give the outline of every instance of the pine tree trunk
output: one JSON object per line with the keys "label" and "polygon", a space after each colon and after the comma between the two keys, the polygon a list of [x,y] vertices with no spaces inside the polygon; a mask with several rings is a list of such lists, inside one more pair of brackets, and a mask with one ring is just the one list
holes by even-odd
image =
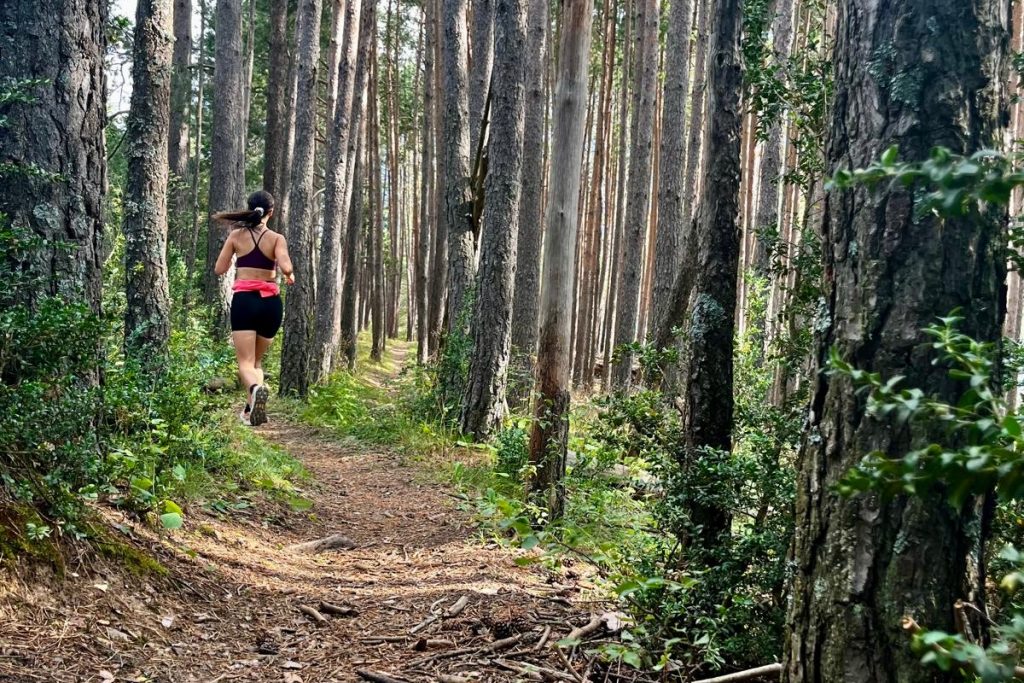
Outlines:
{"label": "pine tree trunk", "polygon": [[[0,80],[34,79],[42,81],[30,91],[34,102],[4,106],[5,127],[0,128],[0,159],[19,167],[34,167],[63,176],[63,182],[34,178],[22,173],[3,174],[0,209],[13,224],[26,227],[46,242],[17,265],[26,277],[37,278],[40,285],[24,292],[23,303],[32,306],[43,296],[58,296],[66,301],[86,303],[97,315],[100,311],[106,168],[105,130],[107,112],[105,66],[107,3],[66,0],[37,0],[33,2],[0,2]],[[98,373],[81,379],[90,383],[99,379]]]}
{"label": "pine tree trunk", "polygon": [[361,41],[366,40],[362,24],[362,0],[349,0],[346,5],[343,23],[343,45],[338,70],[338,95],[328,143],[324,198],[324,218],[318,269],[316,309],[316,323],[311,369],[313,382],[323,382],[335,366],[341,332],[342,236],[347,224],[347,210],[350,206],[351,178],[357,143],[355,134],[363,105],[365,85],[365,64],[358,72]]}
{"label": "pine tree trunk", "polygon": [[469,85],[469,119],[470,149],[473,154],[478,146],[483,127],[487,96],[491,83],[494,55],[494,47],[496,0],[471,0],[473,21],[471,45]]}
{"label": "pine tree trunk", "polygon": [[591,36],[592,4],[591,0],[566,0],[562,3],[563,23],[559,46],[558,77],[553,106],[552,147],[561,153],[552,155],[548,205],[545,216],[547,238],[544,245],[544,286],[542,294],[536,390],[538,395],[530,443],[530,459],[536,470],[528,486],[534,499],[546,508],[552,520],[561,517],[564,507],[564,483],[569,422],[571,351],[570,345],[572,314],[573,269],[581,175],[588,65]]}
{"label": "pine tree trunk", "polygon": [[542,209],[545,169],[544,163],[546,110],[545,74],[548,60],[546,39],[548,18],[548,3],[544,0],[527,0],[526,104],[524,123],[523,163],[521,189],[513,311],[512,338],[513,353],[523,360],[516,362],[521,371],[532,370],[531,359],[536,352],[539,320],[541,251],[544,220]]}
{"label": "pine tree trunk", "polygon": [[[801,450],[796,491],[795,579],[788,620],[792,635],[786,649],[785,682],[830,680],[923,682],[960,680],[960,674],[922,667],[899,623],[908,614],[927,628],[956,633],[952,604],[968,597],[967,557],[981,541],[973,505],[953,509],[942,492],[912,497],[838,496],[832,485],[868,452],[877,450],[895,458],[939,436],[946,428],[915,423],[901,428],[866,414],[865,402],[847,379],[819,374],[814,388],[808,436]],[[959,329],[979,341],[998,342],[1003,321],[1005,257],[998,221],[918,216],[913,191],[894,186],[827,193],[822,226],[828,328],[816,345],[819,368],[832,348],[859,369],[889,378],[901,374],[907,387],[921,387],[937,400],[955,403],[967,386],[949,377],[945,367],[933,364],[930,337],[921,330],[957,308],[964,317]],[[861,168],[875,161],[888,146],[898,143],[903,159],[922,162],[936,144],[964,154],[996,145],[1008,59],[1005,0],[954,1],[914,0],[892,3],[840,1],[835,61],[836,87],[827,152],[829,175],[841,168]]]}
{"label": "pine tree trunk", "polygon": [[295,269],[295,284],[289,287],[283,327],[284,337],[281,355],[280,391],[282,395],[306,396],[309,384],[315,308],[313,254],[314,164],[317,109],[317,92],[320,46],[321,0],[300,0],[297,12],[297,85],[294,159],[291,176],[287,238]]}
{"label": "pine tree trunk", "polygon": [[[242,41],[242,0],[217,0],[216,13],[215,62],[213,84],[215,103],[213,110],[209,199],[209,213],[236,209],[243,204],[245,197],[244,171],[245,167],[244,132],[240,127],[244,107]],[[229,305],[233,280],[233,271],[219,278],[213,271],[215,260],[227,235],[225,228],[212,220],[208,224],[205,294],[207,303],[213,307],[216,329],[222,336],[229,333]]]}
{"label": "pine tree trunk", "polygon": [[200,205],[199,194],[200,187],[199,183],[202,169],[202,147],[204,128],[205,72],[205,37],[207,18],[207,0],[199,0],[200,12],[200,39],[196,41],[198,74],[197,83],[197,94],[194,106],[194,115],[196,123],[195,138],[191,163],[191,203],[190,207],[191,225],[188,231],[185,247],[186,277],[186,287],[182,304],[183,310],[188,310],[194,281],[195,265],[198,250]]}
{"label": "pine tree trunk", "polygon": [[245,60],[243,78],[243,113],[240,125],[242,130],[243,148],[248,148],[250,124],[250,117],[253,89],[253,74],[255,50],[255,31],[256,19],[255,0],[248,0],[248,19],[246,25],[245,52]]}
{"label": "pine tree trunk", "polygon": [[[385,282],[383,258],[383,220],[382,199],[383,195],[380,145],[379,76],[376,39],[370,50],[371,67],[368,110],[370,169],[370,200],[371,206],[369,226],[370,288],[370,309],[372,341],[370,358],[377,362],[381,362],[385,344],[386,331],[385,308]],[[377,36],[377,24],[374,19],[372,35]]]}
{"label": "pine tree trunk", "polygon": [[[268,71],[266,91],[266,105],[267,111],[263,181],[263,189],[272,194],[279,204],[284,198],[284,177],[290,170],[285,164],[289,132],[291,125],[289,52],[288,47],[288,0],[270,0],[269,22]],[[284,229],[278,215],[271,222],[280,230]]]}
{"label": "pine tree trunk", "polygon": [[428,332],[428,355],[435,356],[440,349],[442,330],[447,302],[448,286],[448,222],[445,217],[446,156],[444,138],[444,112],[441,95],[445,92],[442,75],[444,66],[442,62],[442,43],[445,39],[442,30],[442,0],[425,0],[433,5],[434,51],[434,92],[440,94],[434,97],[434,145],[435,167],[433,193],[431,198],[433,223],[432,255],[430,269],[429,321]]}
{"label": "pine tree trunk", "polygon": [[353,130],[357,146],[357,151],[353,161],[354,172],[350,206],[347,218],[347,234],[346,238],[344,280],[341,324],[342,334],[340,351],[347,360],[347,366],[350,371],[355,368],[359,322],[357,301],[360,288],[360,269],[363,247],[363,186],[365,171],[364,157],[365,151],[365,133],[362,126],[355,126]]}
{"label": "pine tree trunk", "polygon": [[699,173],[702,158],[706,155],[704,142],[705,136],[706,90],[709,26],[709,21],[713,11],[713,0],[695,0],[697,5],[695,57],[693,70],[694,80],[690,95],[690,120],[686,156],[685,181],[684,197],[690,199],[684,204],[683,225],[690,231],[697,206]]}
{"label": "pine tree trunk", "polygon": [[186,249],[188,241],[189,211],[188,170],[190,133],[189,112],[192,96],[192,76],[190,68],[190,60],[192,48],[192,0],[173,0],[173,29],[174,39],[172,61],[170,119],[168,143],[168,161],[171,178],[170,214],[174,217],[176,244],[183,253]]}
{"label": "pine tree trunk", "polygon": [[467,0],[442,0],[444,98],[444,133],[442,151],[444,158],[444,211],[439,222],[445,225],[438,230],[448,235],[448,332],[454,331],[459,326],[468,324],[471,311],[464,310],[466,298],[473,283],[475,264],[475,246],[472,215],[473,198],[471,189],[470,144],[467,62],[468,50],[466,20]]}
{"label": "pine tree trunk", "polygon": [[657,329],[665,316],[672,285],[680,265],[680,252],[684,234],[690,228],[684,222],[684,201],[693,201],[684,196],[684,176],[686,145],[686,106],[689,93],[690,59],[692,44],[691,32],[693,13],[689,0],[675,0],[671,3],[666,48],[665,80],[663,100],[662,120],[670,122],[667,130],[662,130],[660,150],[660,176],[658,198],[658,216],[651,306],[652,312],[651,329]]}
{"label": "pine tree trunk", "polygon": [[339,96],[342,55],[347,34],[346,30],[347,4],[346,0],[332,0],[331,7],[331,21],[328,50],[326,64],[327,74],[326,101],[324,109],[324,130],[329,132],[334,120]]}
{"label": "pine tree trunk", "polygon": [[168,155],[166,143],[170,126],[172,42],[170,38],[172,20],[171,0],[138,0],[133,44],[132,93],[126,132],[127,183],[124,210],[126,297],[124,341],[126,354],[140,362],[144,371],[161,372],[167,366],[159,360],[166,355],[170,334],[170,302],[166,256],[168,227],[167,218]]}
{"label": "pine tree trunk", "polygon": [[[624,251],[619,283],[618,305],[616,313],[616,345],[627,344],[636,340],[644,252],[650,207],[650,191],[658,60],[658,4],[656,0],[638,0],[641,4],[638,29],[638,50],[633,84],[638,93],[634,130],[629,159],[628,186],[623,241],[631,247]],[[613,386],[624,387],[630,382],[634,354],[627,352],[622,353],[620,362],[613,365]]]}
{"label": "pine tree trunk", "polygon": [[483,222],[486,227],[481,238],[481,259],[473,328],[474,346],[470,361],[469,377],[460,420],[463,432],[482,440],[496,427],[500,426],[506,410],[506,389],[511,337],[512,303],[519,218],[519,196],[522,168],[526,78],[526,0],[497,0],[495,11],[495,43],[494,88],[491,104],[492,127],[488,155],[489,161]]}
{"label": "pine tree trunk", "polygon": [[429,354],[428,338],[430,323],[428,315],[428,299],[430,248],[435,230],[432,199],[434,180],[434,101],[435,91],[434,68],[435,36],[433,16],[434,1],[426,0],[424,4],[423,34],[424,38],[423,56],[423,91],[421,141],[419,228],[415,268],[417,323],[417,362],[422,365],[427,362]]}

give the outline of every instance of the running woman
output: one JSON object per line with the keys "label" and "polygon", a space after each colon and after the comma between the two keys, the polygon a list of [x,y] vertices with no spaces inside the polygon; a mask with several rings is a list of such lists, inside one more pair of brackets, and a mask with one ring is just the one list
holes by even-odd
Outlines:
{"label": "running woman", "polygon": [[231,230],[213,268],[218,276],[228,273],[234,256],[236,271],[230,315],[232,334],[242,386],[247,388],[247,401],[240,415],[242,422],[255,426],[267,422],[266,409],[269,391],[264,383],[262,360],[282,322],[283,306],[275,276],[279,267],[289,285],[294,284],[294,271],[284,236],[268,228],[267,223],[274,211],[274,197],[265,191],[257,191],[248,198],[246,211],[221,212],[213,215],[213,219],[233,225]]}

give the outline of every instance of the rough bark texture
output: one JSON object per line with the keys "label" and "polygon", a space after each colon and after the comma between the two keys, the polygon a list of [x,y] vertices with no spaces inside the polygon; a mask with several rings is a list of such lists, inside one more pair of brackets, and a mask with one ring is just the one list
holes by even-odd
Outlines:
{"label": "rough bark texture", "polygon": [[489,161],[483,222],[485,226],[481,240],[481,258],[473,326],[474,342],[466,393],[462,405],[461,423],[463,432],[482,439],[501,423],[506,409],[506,389],[511,337],[512,303],[519,218],[519,193],[522,168],[526,73],[526,0],[497,0],[495,12],[495,43],[494,90],[491,103],[492,132],[489,145]]}
{"label": "rough bark texture", "polygon": [[[17,173],[3,175],[0,209],[13,223],[27,228],[48,242],[19,265],[28,275],[39,277],[40,286],[27,294],[29,306],[35,298],[48,295],[88,304],[97,314],[100,308],[103,220],[103,201],[106,179],[104,130],[106,121],[104,56],[106,47],[106,3],[77,0],[38,0],[34,2],[0,2],[0,79],[38,79],[47,81],[31,89],[33,103],[0,105],[0,115],[6,118],[6,127],[0,130],[0,165],[11,164],[62,174],[64,183]],[[75,250],[65,250],[59,243],[70,244]]]}
{"label": "rough bark texture", "polygon": [[434,3],[428,0],[424,4],[423,94],[421,140],[419,230],[415,268],[416,289],[417,363],[424,364],[428,359],[428,336],[429,332],[428,299],[430,247],[435,229],[432,211],[433,207],[432,194],[435,181],[434,164],[435,153],[434,136],[434,103],[435,91],[434,68],[435,35],[433,17]]}
{"label": "rough bark texture", "polygon": [[[205,50],[206,41],[201,40],[196,42],[198,71],[196,96],[193,108],[196,124],[192,157],[190,199],[191,224],[188,230],[185,248],[186,280],[188,284],[183,297],[183,308],[188,309],[192,290],[199,239],[200,191],[199,182],[202,169],[202,157],[201,153],[204,127],[204,109],[203,104],[205,97],[206,74],[205,63],[206,59]],[[205,34],[207,24],[208,8],[206,0],[199,0],[200,14],[200,36]]]}
{"label": "rough bark texture", "polygon": [[170,39],[171,15],[171,0],[138,0],[133,45],[132,94],[126,132],[127,183],[124,210],[126,297],[125,320],[125,351],[156,373],[166,367],[158,359],[166,354],[170,333],[170,301],[166,258],[168,225],[167,220],[168,150],[166,143],[170,121],[172,43]]}
{"label": "rough bark texture", "polygon": [[[624,251],[619,281],[618,306],[616,314],[616,345],[631,343],[636,339],[644,251],[643,246],[646,240],[651,197],[651,171],[658,69],[658,4],[656,0],[640,0],[642,9],[640,14],[637,68],[634,74],[635,87],[639,90],[635,112],[635,135],[631,141],[624,232],[624,242],[631,246]],[[612,378],[615,386],[622,387],[629,383],[634,354],[625,352],[614,366]]]}
{"label": "rough bark texture", "polygon": [[[372,360],[380,362],[384,350],[386,333],[385,326],[385,291],[383,253],[383,233],[384,227],[382,205],[383,196],[380,145],[379,77],[376,39],[370,51],[370,83],[368,91],[368,136],[370,167],[369,171],[370,193],[369,250],[371,336],[372,340],[370,356]],[[377,36],[377,25],[374,18],[371,35]],[[372,8],[368,14],[376,15]]]}
{"label": "rough bark texture", "polygon": [[530,442],[530,458],[537,471],[530,483],[531,495],[548,510],[552,518],[561,517],[564,505],[564,484],[569,420],[571,357],[571,337],[573,285],[573,272],[580,191],[587,94],[587,73],[591,38],[592,0],[565,0],[562,4],[563,27],[560,35],[558,73],[553,108],[552,147],[562,153],[552,154],[548,204],[545,217],[547,238],[544,247],[544,280],[538,353],[535,416]]}
{"label": "rough bark texture", "polygon": [[178,246],[183,248],[187,245],[184,238],[187,233],[189,196],[187,181],[189,153],[189,110],[192,92],[192,80],[190,68],[190,59],[192,47],[192,0],[173,0],[173,32],[174,36],[171,83],[170,124],[167,148],[169,170],[176,184],[170,198],[170,209],[179,227],[176,233]]}
{"label": "rough bark texture", "polygon": [[546,27],[548,20],[548,3],[544,0],[528,0],[527,15],[527,85],[524,127],[523,162],[520,204],[520,214],[513,310],[512,345],[515,353],[525,359],[525,367],[530,368],[530,359],[536,352],[539,318],[541,249],[543,237],[543,214],[542,209],[545,169],[544,165],[546,96],[544,75],[547,62]]}
{"label": "rough bark texture", "polygon": [[[353,167],[356,148],[353,135],[355,114],[362,111],[363,87],[357,88],[357,65],[361,36],[366,34],[361,29],[361,0],[349,0],[345,8],[343,45],[338,70],[338,95],[328,143],[324,198],[324,217],[318,267],[315,334],[311,366],[311,381],[320,382],[327,378],[335,364],[334,359],[340,339],[342,239],[350,203],[351,185],[349,170]],[[365,85],[365,74],[361,77]]]}
{"label": "rough bark texture", "polygon": [[356,360],[356,344],[359,328],[359,320],[357,303],[360,286],[360,266],[363,248],[363,205],[364,155],[363,132],[357,125],[354,129],[357,145],[357,151],[354,160],[353,188],[348,216],[345,256],[344,280],[341,325],[341,344],[340,351],[346,359],[348,370],[354,369]]}
{"label": "rough bark texture", "polygon": [[693,72],[694,78],[690,96],[690,110],[689,139],[687,144],[684,197],[688,198],[684,206],[683,224],[689,228],[696,212],[700,162],[705,153],[703,147],[705,114],[707,110],[706,101],[706,83],[709,31],[709,20],[713,10],[713,0],[696,0],[697,7],[695,55]]}
{"label": "rough bark texture", "polygon": [[[289,172],[285,164],[285,152],[291,127],[288,34],[288,0],[270,0],[269,24],[268,69],[266,101],[267,112],[263,180],[263,188],[274,196],[279,203],[284,199],[284,187],[283,176]],[[280,229],[279,215],[271,221]]]}
{"label": "rough bark texture", "polygon": [[496,0],[472,0],[472,12],[473,22],[471,46],[469,86],[469,116],[470,148],[474,153],[478,146],[486,105],[486,99],[491,83],[493,65],[495,54],[495,26]]}
{"label": "rough bark texture", "polygon": [[[471,313],[463,310],[467,294],[473,280],[475,263],[475,247],[472,214],[472,204],[469,118],[468,114],[467,41],[466,15],[467,0],[442,0],[444,99],[444,132],[442,150],[444,157],[444,212],[439,221],[445,225],[438,230],[447,234],[448,242],[448,331],[454,330],[463,315]],[[468,315],[462,322],[468,324]]]}
{"label": "rough bark texture", "polygon": [[425,0],[433,5],[434,51],[434,91],[440,95],[434,98],[435,181],[431,198],[434,228],[430,274],[430,284],[428,344],[428,354],[433,356],[439,351],[448,290],[448,223],[445,217],[445,178],[446,156],[443,130],[444,126],[444,112],[440,93],[444,93],[442,73],[441,47],[444,40],[441,17],[442,0]]}
{"label": "rough bark texture", "polygon": [[[912,682],[960,679],[920,665],[899,625],[906,614],[928,628],[956,632],[951,605],[966,594],[966,557],[980,540],[974,515],[948,506],[943,495],[881,500],[875,496],[839,497],[831,486],[867,452],[877,450],[897,458],[930,437],[924,425],[903,429],[865,415],[865,403],[846,379],[819,375],[812,400],[809,435],[799,457],[796,507],[795,574],[784,675],[786,681]],[[997,341],[1002,325],[1005,268],[997,225],[987,221],[916,219],[913,192],[894,187],[826,194],[822,231],[829,327],[818,344],[818,361],[823,363],[831,347],[856,367],[890,377],[903,374],[907,386],[922,387],[938,399],[955,402],[966,387],[950,379],[944,367],[931,364],[934,354],[923,328],[958,307],[963,312],[962,330],[978,340]],[[829,171],[868,166],[891,144],[899,144],[902,158],[922,161],[935,144],[965,153],[996,144],[996,126],[1001,125],[1000,94],[1007,67],[1006,1],[907,0],[896,4],[846,0],[840,3],[835,59],[836,89],[827,154]]]}
{"label": "rough bark texture", "polygon": [[692,199],[684,196],[684,179],[686,135],[686,106],[689,93],[692,11],[690,0],[673,0],[671,4],[665,56],[665,77],[662,118],[669,126],[662,129],[660,149],[660,178],[658,188],[658,214],[654,261],[650,329],[657,329],[665,316],[673,283],[680,264],[679,256],[684,234],[689,228],[684,222],[684,202],[690,203]]}
{"label": "rough bark texture", "polygon": [[317,72],[319,67],[321,8],[321,0],[301,0],[297,12],[297,96],[294,155],[291,178],[287,238],[295,270],[295,284],[289,288],[284,320],[284,338],[281,357],[280,392],[284,395],[305,396],[309,383],[315,307],[313,256],[314,170],[317,106]]}
{"label": "rough bark texture", "polygon": [[[243,111],[242,10],[241,0],[218,0],[216,10],[215,64],[213,83],[215,105],[213,109],[209,198],[209,213],[236,209],[243,205],[245,192],[244,179],[244,133],[239,125]],[[206,300],[214,309],[216,329],[225,336],[229,330],[229,308],[233,273],[218,278],[212,270],[227,233],[223,226],[211,220],[208,225],[205,289]]]}

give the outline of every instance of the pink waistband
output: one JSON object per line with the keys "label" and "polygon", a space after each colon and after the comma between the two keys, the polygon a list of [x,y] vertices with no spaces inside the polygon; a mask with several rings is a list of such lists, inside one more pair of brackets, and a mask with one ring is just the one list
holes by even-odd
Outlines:
{"label": "pink waistband", "polygon": [[277,284],[272,281],[248,280],[235,280],[233,287],[233,292],[259,292],[262,298],[266,298],[279,295],[280,290]]}

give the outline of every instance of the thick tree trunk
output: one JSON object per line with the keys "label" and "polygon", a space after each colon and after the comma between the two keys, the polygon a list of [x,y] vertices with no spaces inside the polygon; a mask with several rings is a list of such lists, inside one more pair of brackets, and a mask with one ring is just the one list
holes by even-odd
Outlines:
{"label": "thick tree trunk", "polygon": [[511,337],[512,303],[519,218],[519,196],[522,167],[526,77],[526,0],[497,0],[495,14],[495,41],[494,90],[491,103],[492,132],[489,145],[489,161],[483,222],[486,227],[482,236],[480,269],[473,327],[474,342],[466,393],[462,405],[461,424],[463,432],[482,439],[501,424],[506,408],[506,389]]}
{"label": "thick tree trunk", "polygon": [[353,160],[354,172],[350,206],[347,218],[347,229],[341,326],[342,332],[340,351],[347,360],[347,366],[350,371],[355,368],[357,340],[359,328],[358,303],[360,284],[360,270],[363,248],[363,187],[365,168],[363,157],[365,153],[365,136],[362,126],[355,126],[353,130],[358,149]]}
{"label": "thick tree trunk", "polygon": [[347,210],[350,205],[351,187],[351,175],[357,143],[353,134],[358,127],[358,115],[362,111],[366,78],[364,64],[362,73],[357,73],[361,42],[366,34],[362,27],[362,0],[349,0],[346,5],[343,23],[343,47],[339,64],[338,95],[328,143],[324,199],[324,221],[319,253],[316,322],[311,368],[313,382],[323,382],[334,367],[340,339],[342,236],[347,223]]}
{"label": "thick tree trunk", "polygon": [[[284,198],[284,177],[290,171],[286,164],[286,150],[292,118],[290,103],[291,92],[288,41],[288,0],[270,0],[269,22],[268,71],[266,91],[266,107],[267,111],[263,181],[263,189],[272,194],[279,204]],[[283,230],[279,214],[272,221],[278,229]]]}
{"label": "thick tree trunk", "polygon": [[513,353],[522,359],[518,364],[525,370],[531,370],[531,359],[536,352],[539,318],[541,249],[543,237],[544,216],[542,210],[545,170],[544,163],[546,107],[545,77],[547,61],[546,39],[548,18],[548,3],[544,0],[528,0],[527,15],[526,81],[527,85],[524,127],[523,159],[515,281],[513,308],[512,341]]}
{"label": "thick tree trunk", "polygon": [[340,78],[342,74],[341,65],[345,40],[347,40],[346,21],[348,14],[346,6],[346,0],[331,0],[331,20],[328,50],[326,61],[327,76],[326,101],[323,114],[324,118],[324,131],[330,131],[334,121],[339,95]]}
{"label": "thick tree trunk", "polygon": [[657,329],[665,316],[673,283],[680,264],[680,253],[684,235],[690,229],[684,222],[684,202],[692,202],[691,198],[684,196],[685,182],[684,176],[686,145],[686,106],[689,93],[690,59],[692,40],[691,30],[693,18],[690,0],[674,0],[671,4],[666,49],[665,80],[663,100],[662,120],[670,123],[667,129],[662,129],[660,151],[660,176],[658,198],[658,215],[652,293],[650,329]]}
{"label": "thick tree trunk", "polygon": [[442,0],[444,98],[444,133],[442,151],[444,158],[444,212],[440,218],[439,232],[448,234],[448,332],[454,331],[460,325],[467,325],[472,312],[464,310],[466,298],[473,283],[475,264],[475,246],[472,215],[473,200],[471,187],[470,146],[467,63],[468,49],[466,19],[467,0]]}
{"label": "thick tree trunk", "polygon": [[[847,378],[817,375],[808,433],[799,458],[796,506],[795,573],[784,681],[844,680],[858,682],[959,680],[959,674],[922,667],[899,624],[907,614],[928,628],[956,632],[951,605],[966,597],[966,558],[981,541],[972,505],[954,510],[941,493],[883,500],[872,494],[847,498],[836,495],[833,485],[870,450],[897,457],[937,436],[924,424],[901,428],[867,415],[865,403]],[[1004,312],[1005,256],[999,226],[993,222],[916,216],[913,191],[894,186],[827,194],[822,229],[828,328],[817,346],[819,364],[825,362],[830,348],[858,368],[889,378],[901,374],[907,386],[924,388],[937,399],[955,403],[966,387],[933,362],[929,338],[921,329],[958,308],[964,318],[960,329],[980,341],[998,341]],[[916,0],[894,3],[847,0],[840,2],[835,60],[836,88],[827,155],[829,171],[868,166],[889,146],[897,143],[905,160],[921,161],[936,144],[964,154],[996,144],[1008,58],[1005,0],[954,1]]]}
{"label": "thick tree trunk", "polygon": [[284,322],[284,336],[281,358],[280,391],[282,395],[306,396],[309,384],[315,308],[313,254],[314,165],[317,109],[317,73],[319,66],[321,10],[321,0],[301,0],[298,7],[296,32],[298,53],[295,140],[294,156],[291,177],[287,238],[295,269],[295,284],[289,287]]}
{"label": "thick tree trunk", "polygon": [[494,47],[496,0],[471,0],[473,21],[471,47],[469,85],[469,125],[471,152],[475,153],[483,127],[487,95],[490,88],[495,51]]}
{"label": "thick tree trunk", "polygon": [[189,155],[189,112],[192,96],[192,75],[190,69],[190,62],[192,47],[192,0],[173,0],[173,30],[174,38],[172,62],[170,117],[168,144],[168,161],[173,187],[170,199],[170,213],[174,216],[176,245],[184,252],[187,247],[187,231],[190,224],[189,215],[188,167]]}
{"label": "thick tree trunk", "polygon": [[544,285],[542,295],[536,391],[538,395],[530,443],[530,460],[536,469],[529,485],[533,497],[547,509],[551,519],[560,517],[564,508],[564,479],[569,424],[570,372],[573,274],[583,147],[588,64],[591,38],[592,0],[565,0],[562,4],[563,26],[560,36],[557,84],[553,107],[553,148],[561,152],[553,155],[546,215],[546,239],[544,247]]}
{"label": "thick tree trunk", "polygon": [[[641,4],[638,32],[639,52],[637,56],[634,84],[638,91],[637,106],[635,113],[635,135],[631,141],[624,232],[623,241],[631,247],[623,252],[623,262],[618,285],[618,305],[616,313],[616,345],[627,344],[636,340],[644,252],[650,207],[652,154],[658,69],[658,4],[656,0],[638,0]],[[613,364],[613,386],[624,387],[630,382],[633,359],[632,352],[623,352],[619,363]]]}
{"label": "thick tree trunk", "polygon": [[168,227],[167,216],[168,155],[166,142],[170,124],[172,43],[170,39],[171,15],[171,0],[138,0],[133,45],[132,94],[126,132],[127,183],[124,211],[126,298],[124,340],[126,354],[139,361],[143,368],[157,374],[167,368],[159,359],[166,355],[170,334],[170,302],[166,255]]}
{"label": "thick tree trunk", "polygon": [[[210,153],[211,162],[208,213],[236,209],[244,203],[245,185],[244,173],[245,165],[244,134],[240,126],[244,107],[242,43],[242,0],[217,0],[216,14],[215,63],[213,85],[215,96]],[[212,269],[227,233],[223,226],[210,219],[208,223],[207,254],[205,289],[206,301],[213,307],[217,332],[225,336],[229,331],[229,305],[234,272],[219,278]]]}
{"label": "thick tree trunk", "polygon": [[[0,130],[0,162],[62,175],[61,183],[16,172],[2,175],[3,188],[0,192],[0,210],[14,224],[26,227],[46,242],[18,265],[27,277],[38,278],[39,286],[25,292],[24,304],[33,305],[43,296],[56,296],[70,302],[83,302],[98,314],[100,310],[106,155],[104,133],[106,121],[106,83],[104,67],[107,23],[107,3],[72,0],[37,0],[33,2],[0,2],[0,80],[36,79],[41,82],[30,90],[34,102],[4,106],[5,127]],[[98,379],[98,374],[84,380]]]}
{"label": "thick tree trunk", "polygon": [[429,355],[428,337],[429,333],[428,298],[430,247],[435,229],[432,211],[433,205],[432,198],[434,181],[434,104],[435,90],[434,69],[435,35],[433,17],[434,2],[426,0],[424,4],[424,25],[422,31],[424,36],[423,61],[423,96],[422,111],[419,214],[419,228],[415,266],[417,325],[417,363],[426,364]]}

